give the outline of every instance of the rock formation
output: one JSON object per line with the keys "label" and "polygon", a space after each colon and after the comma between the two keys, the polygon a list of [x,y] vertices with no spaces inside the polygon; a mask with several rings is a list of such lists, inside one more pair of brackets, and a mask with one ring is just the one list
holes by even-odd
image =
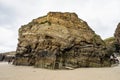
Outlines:
{"label": "rock formation", "polygon": [[1,54],[0,55],[0,61],[4,61],[5,55]]}
{"label": "rock formation", "polygon": [[119,54],[120,52],[120,23],[119,23],[115,31],[115,35],[114,33],[116,44],[116,50]]}
{"label": "rock formation", "polygon": [[12,52],[8,52],[0,53],[0,61],[7,61],[7,62],[14,59],[15,57],[16,51],[10,51]]}
{"label": "rock formation", "polygon": [[108,51],[108,52],[112,54],[112,53],[116,52],[116,47],[115,46],[116,40],[115,42],[115,37],[108,37],[110,38],[106,38],[104,41],[106,45],[106,47]]}
{"label": "rock formation", "polygon": [[108,54],[106,49],[105,44],[101,38],[99,37],[101,36],[96,35],[94,31],[90,28],[86,22],[78,18],[78,17],[75,13],[71,13],[65,12],[67,13],[55,12],[49,12],[46,16],[40,17],[34,20],[26,25],[22,26],[19,30],[19,42],[18,44],[16,58],[14,62],[15,65],[32,65],[38,67],[53,69],[62,69],[70,67],[72,68],[85,67],[99,67],[110,66],[110,54]]}

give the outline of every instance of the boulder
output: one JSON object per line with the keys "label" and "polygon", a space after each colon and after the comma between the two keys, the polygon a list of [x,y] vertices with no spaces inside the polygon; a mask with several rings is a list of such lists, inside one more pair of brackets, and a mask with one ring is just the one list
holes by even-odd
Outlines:
{"label": "boulder", "polygon": [[42,17],[32,20],[33,21],[27,24],[28,25],[23,25],[19,30],[18,46],[17,47],[16,54],[17,52],[14,62],[15,65],[31,65],[37,67],[45,68],[50,69],[62,69],[69,68],[74,69],[72,68],[87,67],[104,67],[111,66],[110,59],[110,55],[111,54],[107,53],[106,47],[104,42],[100,37],[99,35],[95,34],[95,32],[88,26],[87,22],[86,22],[79,18],[78,17],[75,13],[71,13],[67,12],[63,13],[59,12],[49,12],[48,14]]}

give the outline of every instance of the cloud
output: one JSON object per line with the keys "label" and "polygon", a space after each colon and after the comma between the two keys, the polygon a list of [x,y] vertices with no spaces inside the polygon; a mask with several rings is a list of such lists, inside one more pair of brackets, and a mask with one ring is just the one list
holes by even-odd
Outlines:
{"label": "cloud", "polygon": [[108,37],[113,36],[115,30],[118,23],[119,21],[120,23],[120,9],[119,11],[120,5],[120,0],[0,0],[0,39],[0,48],[4,51],[6,51],[15,50],[17,42],[18,32],[18,28],[19,30],[20,26],[26,24],[32,20],[38,17],[46,15],[49,11],[53,11],[68,12],[76,12],[81,19],[85,20],[92,29],[103,38],[103,39]]}
{"label": "cloud", "polygon": [[9,51],[16,50],[16,46],[17,44],[16,45],[17,41],[17,37],[15,33],[14,32],[14,31],[0,27],[0,52]]}
{"label": "cloud", "polygon": [[9,6],[5,6],[4,4],[0,4],[0,23],[1,27],[3,25],[9,24],[9,25],[14,23],[13,19],[14,21],[16,19],[16,15],[15,11],[10,8]]}

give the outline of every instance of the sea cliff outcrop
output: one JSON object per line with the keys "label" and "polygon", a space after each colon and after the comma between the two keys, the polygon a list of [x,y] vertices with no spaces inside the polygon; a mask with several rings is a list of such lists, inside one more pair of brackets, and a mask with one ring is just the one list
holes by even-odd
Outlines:
{"label": "sea cliff outcrop", "polygon": [[12,52],[8,52],[0,53],[0,61],[8,61],[6,62],[10,61],[13,61],[15,57],[16,51],[10,51]]}
{"label": "sea cliff outcrop", "polygon": [[117,51],[120,55],[120,22],[117,26],[116,30],[115,31],[115,35],[114,33],[116,44],[116,53]]}
{"label": "sea cliff outcrop", "polygon": [[53,69],[62,69],[70,67],[74,68],[83,67],[98,67],[111,66],[110,61],[110,54],[107,52],[104,41],[99,37],[101,36],[96,35],[94,31],[90,28],[86,22],[81,19],[79,19],[77,15],[75,13],[71,13],[67,12],[66,13],[56,12],[49,12],[46,16],[40,17],[34,20],[26,25],[22,26],[19,30],[19,41],[18,46],[16,52],[17,53],[16,56],[14,63],[16,65],[32,65],[38,67]]}

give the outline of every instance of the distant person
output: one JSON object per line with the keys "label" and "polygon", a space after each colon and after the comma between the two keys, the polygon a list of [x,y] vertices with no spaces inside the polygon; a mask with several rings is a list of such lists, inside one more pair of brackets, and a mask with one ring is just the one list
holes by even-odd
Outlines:
{"label": "distant person", "polygon": [[8,64],[9,64],[13,61],[11,59],[8,59]]}

